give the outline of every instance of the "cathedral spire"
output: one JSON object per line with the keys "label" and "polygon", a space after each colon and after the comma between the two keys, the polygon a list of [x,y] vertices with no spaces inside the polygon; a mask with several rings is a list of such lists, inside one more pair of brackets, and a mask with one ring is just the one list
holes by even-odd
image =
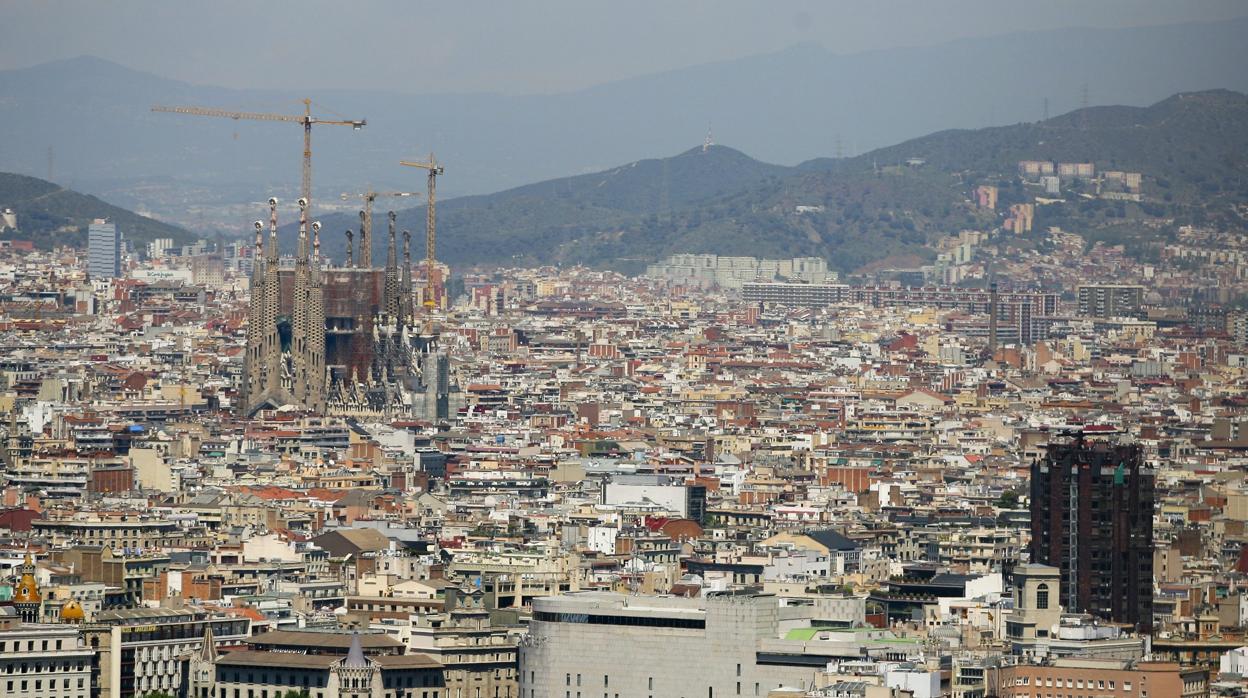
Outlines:
{"label": "cathedral spire", "polygon": [[[280,298],[278,228],[277,213],[278,199],[272,198],[268,199],[269,208],[269,242],[268,257],[264,267],[264,292],[259,302],[253,301],[252,308],[257,314],[261,323],[262,341],[263,382],[260,390],[273,395],[281,389],[282,373],[280,365],[281,357],[281,344],[277,326],[277,320]],[[259,402],[248,406],[249,411],[254,412]]]}
{"label": "cathedral spire", "polygon": [[358,214],[361,223],[360,228],[360,250],[358,255],[360,266],[364,268],[371,268],[372,264],[371,206],[364,210],[360,210]]}
{"label": "cathedral spire", "polygon": [[270,233],[267,254],[267,259],[276,264],[279,257],[277,221],[277,207],[278,201],[275,197],[268,200],[270,209],[269,230]]}
{"label": "cathedral spire", "polygon": [[404,327],[414,321],[414,311],[412,295],[412,273],[410,244],[412,239],[410,230],[403,230],[403,236],[404,240],[403,247],[404,266],[402,276],[400,296],[401,313]]}
{"label": "cathedral spire", "polygon": [[204,626],[204,632],[200,655],[201,660],[211,665],[217,660],[218,654],[211,622],[206,622]]}
{"label": "cathedral spire", "polygon": [[296,262],[302,261],[306,262],[309,254],[308,241],[307,212],[307,200],[302,198],[298,200],[300,212],[299,213],[299,229],[298,246]]}
{"label": "cathedral spire", "polygon": [[264,303],[264,270],[265,264],[262,259],[264,236],[264,223],[257,220],[254,224],[255,234],[255,244],[252,257],[252,273],[249,287],[251,304],[246,334],[246,345],[244,357],[244,376],[240,391],[240,407],[245,412],[249,409],[251,400],[265,389],[262,384],[263,370],[263,329],[259,318],[255,312],[255,308]]}
{"label": "cathedral spire", "polygon": [[263,238],[264,225],[262,221],[257,220],[254,224],[255,233],[252,260],[252,281],[253,287],[263,283],[263,268],[262,259],[264,236]]}
{"label": "cathedral spire", "polygon": [[384,281],[383,311],[386,315],[392,318],[398,317],[400,308],[399,291],[399,283],[396,253],[396,215],[394,211],[388,211],[389,227],[387,259],[385,270]]}

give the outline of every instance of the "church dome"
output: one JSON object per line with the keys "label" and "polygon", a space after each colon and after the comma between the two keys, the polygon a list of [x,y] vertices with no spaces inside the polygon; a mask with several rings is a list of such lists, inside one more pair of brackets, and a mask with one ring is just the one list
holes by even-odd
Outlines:
{"label": "church dome", "polygon": [[42,599],[41,594],[38,589],[35,580],[31,577],[24,575],[20,581],[14,593],[13,600],[14,603],[40,603]]}
{"label": "church dome", "polygon": [[66,602],[62,608],[60,616],[63,622],[72,622],[76,623],[85,621],[85,613],[80,603],[75,599],[71,599]]}
{"label": "church dome", "polygon": [[41,603],[42,599],[35,576],[35,566],[31,556],[28,552],[20,569],[21,573],[18,584],[14,592],[13,600],[14,604],[36,604]]}

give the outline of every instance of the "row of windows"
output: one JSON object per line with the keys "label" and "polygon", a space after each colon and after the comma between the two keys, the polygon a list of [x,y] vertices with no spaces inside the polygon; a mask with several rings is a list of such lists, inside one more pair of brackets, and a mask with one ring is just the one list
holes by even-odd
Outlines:
{"label": "row of windows", "polygon": [[[217,698],[281,698],[285,695],[285,691],[281,689],[276,689],[271,692],[267,689],[244,689],[228,689],[224,687],[218,687]],[[384,698],[418,698],[415,691],[400,690],[398,691],[384,691]],[[438,689],[433,690],[424,690],[420,692],[419,698],[441,698]],[[310,698],[325,698],[324,691],[309,692]]]}
{"label": "row of windows", "polygon": [[[603,698],[621,698],[619,693],[610,694],[604,691]],[[742,693],[741,682],[736,682],[736,688],[735,695],[740,696]],[[707,687],[707,698],[713,698],[715,696],[713,687]],[[760,684],[755,683],[753,696],[760,696]],[[535,698],[535,689],[529,689],[529,698]],[[565,691],[565,698],[572,698],[572,691]],[[575,698],[582,698],[582,691],[576,691]],[[650,690],[653,690],[653,679],[650,679]],[[646,697],[649,698],[654,698],[653,694]],[[522,698],[523,698],[523,688],[522,690]],[[778,684],[777,688],[781,687]]]}
{"label": "row of windows", "polygon": [[579,623],[609,625],[698,629],[705,629],[705,619],[694,619],[645,616],[617,616],[586,614],[535,612],[533,616],[534,620],[548,622]]}
{"label": "row of windows", "polygon": [[[1116,690],[1116,682],[1112,680],[1097,680],[1087,679],[1086,688],[1090,689],[1095,688],[1101,690]],[[1034,685],[1038,687],[1042,686],[1059,688],[1063,687],[1063,679],[1044,678],[1036,676]],[[1085,689],[1085,679],[1072,679],[1066,678],[1064,682],[1065,688]],[[1008,685],[1028,686],[1032,685],[1032,676],[1021,676],[1013,679]],[[1132,682],[1123,681],[1122,691],[1132,691]]]}
{"label": "row of windows", "polygon": [[50,662],[46,663],[40,662],[5,663],[4,673],[9,674],[20,673],[24,674],[29,672],[38,673],[45,671],[55,673],[59,672],[80,671],[85,671],[85,660],[81,660],[74,664],[66,663],[62,664]]}
{"label": "row of windows", "polygon": [[[308,688],[325,688],[327,684],[327,673],[319,671],[262,673],[258,676],[252,672],[218,670],[218,681],[222,682],[254,684],[258,682],[262,684]],[[436,674],[429,672],[422,672],[418,675],[410,672],[400,675],[393,675],[383,672],[383,684],[385,688],[424,687],[437,686]]]}
{"label": "row of windows", "polygon": [[58,639],[54,641],[54,644],[49,644],[53,641],[45,640],[17,641],[13,642],[10,650],[8,642],[0,641],[0,654],[8,651],[19,652],[48,651],[53,648],[58,651],[63,649],[63,640]]}
{"label": "row of windows", "polygon": [[[655,691],[655,681],[653,677],[647,677],[647,691]],[[755,682],[753,688],[753,696],[760,696],[761,683]],[[742,696],[742,683],[738,680],[735,685],[735,695]],[[565,686],[572,686],[573,675],[568,672],[565,676]],[[610,676],[603,674],[603,687],[607,689],[610,685]],[[578,673],[575,677],[576,687],[582,687],[582,675]],[[535,683],[535,672],[531,670],[529,674],[529,684]],[[736,674],[739,678],[742,674],[742,664],[736,664]],[[714,698],[714,687],[707,687],[708,698]],[[535,698],[535,688],[529,688],[529,698]],[[602,698],[611,698],[611,694],[605,690]],[[571,698],[571,691],[565,691],[565,698]],[[581,691],[576,691],[577,698],[581,698]],[[524,693],[522,686],[521,693],[522,698]],[[619,694],[615,693],[615,698],[619,698]],[[520,677],[523,682],[523,676],[521,672]],[[778,689],[782,684],[777,684]]]}
{"label": "row of windows", "polygon": [[[30,690],[29,686],[33,683],[33,688],[36,692],[44,689],[44,681],[37,679],[32,681],[24,680],[16,681],[12,680],[6,681],[6,689],[8,694],[12,694],[16,690],[24,692]],[[57,683],[57,679],[50,679],[46,681],[48,691],[56,689]],[[72,678],[63,678],[61,682],[62,689],[70,689]],[[77,678],[77,688],[82,690],[85,686],[85,678]]]}

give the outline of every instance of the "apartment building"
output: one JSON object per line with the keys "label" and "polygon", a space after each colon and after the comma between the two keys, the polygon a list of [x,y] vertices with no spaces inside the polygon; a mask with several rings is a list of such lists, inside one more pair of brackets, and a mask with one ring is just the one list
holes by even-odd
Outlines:
{"label": "apartment building", "polygon": [[1043,698],[1057,695],[1090,698],[1111,695],[1117,698],[1205,698],[1210,695],[1208,671],[1202,669],[1182,668],[1178,663],[1164,662],[1137,662],[1113,660],[1064,658],[1045,665],[1020,665],[1001,667],[1000,673],[999,695],[1003,698]]}

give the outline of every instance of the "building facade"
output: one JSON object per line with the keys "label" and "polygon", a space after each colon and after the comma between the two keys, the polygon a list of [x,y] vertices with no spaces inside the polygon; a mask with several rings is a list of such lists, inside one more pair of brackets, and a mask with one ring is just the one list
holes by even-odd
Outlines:
{"label": "building facade", "polygon": [[237,645],[250,635],[250,620],[246,618],[212,617],[201,611],[138,608],[100,612],[92,623],[83,627],[83,634],[89,647],[98,653],[98,673],[92,695],[102,698],[135,698],[154,692],[165,692],[176,696],[182,688],[184,655],[202,653],[205,638],[217,645]]}
{"label": "building facade", "polygon": [[[848,628],[836,631],[822,627],[793,627],[781,634],[781,617],[790,615],[773,595],[741,591],[715,593],[700,599],[637,596],[592,592],[534,599],[530,632],[520,645],[520,698],[596,698],[604,694],[643,698],[726,698],[736,696],[766,696],[778,688],[806,690],[815,686],[815,675],[830,662],[863,658],[904,660],[911,649],[884,629]],[[795,618],[786,616],[787,625],[801,625]]]}
{"label": "building facade", "polygon": [[97,219],[88,226],[88,274],[91,279],[106,279],[121,277],[121,257],[122,237],[115,224],[103,219]]}
{"label": "building facade", "polygon": [[1066,658],[1044,665],[1030,665],[1024,664],[1001,667],[1000,672],[1000,689],[997,694],[1004,698],[1034,698],[1059,695],[1104,696],[1111,695],[1120,698],[1205,698],[1209,695],[1208,671],[1200,669],[1185,669],[1174,663],[1162,662],[1138,662],[1107,660]]}
{"label": "building facade", "polygon": [[84,643],[76,626],[70,625],[22,624],[0,631],[0,688],[5,698],[90,698],[93,694],[91,680],[94,651]]}
{"label": "building facade", "polygon": [[1090,614],[1108,620],[1130,624],[1147,633],[1152,627],[1154,473],[1144,462],[1139,445],[1088,440],[1081,436],[1067,440],[1051,442],[1044,458],[1033,463],[1031,470],[1031,561],[1061,569],[1060,604],[1070,611]]}
{"label": "building facade", "polygon": [[1143,305],[1144,285],[1097,284],[1095,285],[1082,285],[1078,287],[1078,311],[1080,316],[1098,318],[1140,317]]}
{"label": "building facade", "polygon": [[188,663],[188,698],[277,698],[291,692],[306,695],[310,698],[450,698],[444,687],[443,666],[428,655],[403,653],[401,645],[384,635],[302,632],[285,632],[282,637],[296,636],[305,642],[302,646],[279,642],[267,647],[252,642],[248,649],[234,650],[218,655],[197,655]]}

